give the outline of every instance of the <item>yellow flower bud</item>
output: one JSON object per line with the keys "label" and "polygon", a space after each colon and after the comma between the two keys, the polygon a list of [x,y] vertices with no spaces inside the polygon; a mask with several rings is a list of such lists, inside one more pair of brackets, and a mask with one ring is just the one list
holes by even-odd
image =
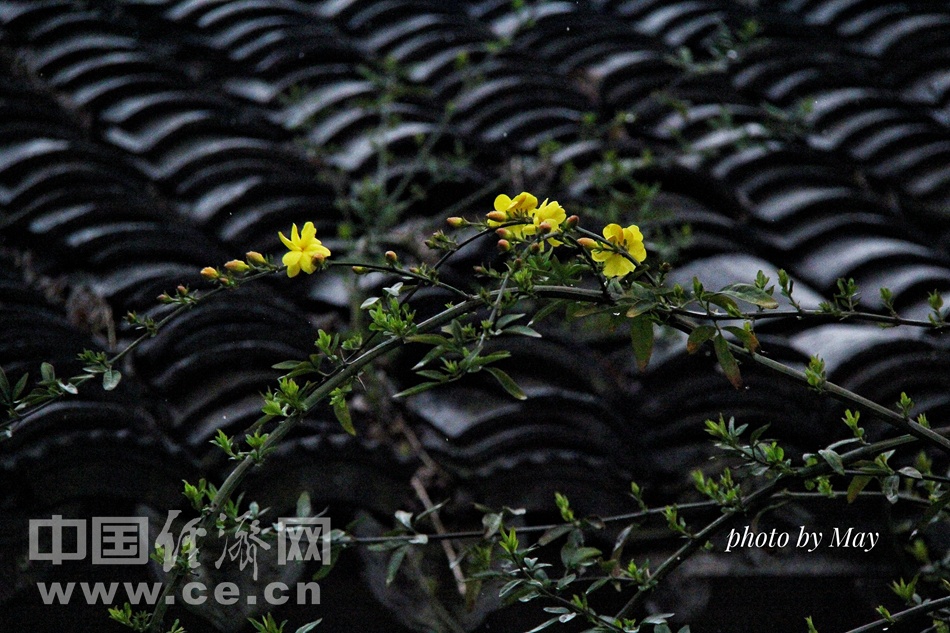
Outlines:
{"label": "yellow flower bud", "polygon": [[545,234],[550,233],[553,229],[551,222],[546,219],[538,224],[537,229],[538,233]]}
{"label": "yellow flower bud", "polygon": [[455,228],[460,228],[468,225],[468,222],[463,218],[455,216],[447,218],[447,223],[450,227]]}
{"label": "yellow flower bud", "polygon": [[495,232],[497,236],[503,239],[507,239],[511,237],[513,233],[506,228],[498,228]]}
{"label": "yellow flower bud", "polygon": [[187,295],[188,293],[188,288],[182,285],[178,285],[176,289],[179,294],[182,295]]}
{"label": "yellow flower bud", "polygon": [[250,251],[246,253],[246,258],[249,263],[257,265],[261,265],[266,264],[266,260],[264,256],[260,253],[255,251]]}
{"label": "yellow flower bud", "polygon": [[507,252],[511,250],[511,246],[509,241],[505,239],[500,239],[497,243],[497,247],[499,251],[503,252]]}
{"label": "yellow flower bud", "polygon": [[360,275],[366,274],[369,271],[363,266],[354,266],[353,265],[352,270],[355,274]]}
{"label": "yellow flower bud", "polygon": [[485,216],[490,220],[498,222],[503,222],[508,220],[508,215],[504,212],[498,210],[490,212]]}
{"label": "yellow flower bud", "polygon": [[565,229],[572,229],[578,225],[579,221],[579,217],[576,215],[572,215],[565,219]]}
{"label": "yellow flower bud", "polygon": [[218,271],[212,267],[204,267],[200,272],[201,275],[207,279],[211,280],[218,279],[219,275]]}
{"label": "yellow flower bud", "polygon": [[250,270],[250,266],[245,262],[241,260],[231,260],[224,264],[224,267],[228,270],[232,272],[238,273],[242,273]]}
{"label": "yellow flower bud", "polygon": [[398,257],[396,253],[391,250],[385,252],[384,256],[387,262],[391,264],[396,264],[398,261]]}
{"label": "yellow flower bud", "polygon": [[577,240],[578,244],[582,247],[589,250],[594,248],[598,246],[598,242],[591,238],[586,237],[582,237]]}

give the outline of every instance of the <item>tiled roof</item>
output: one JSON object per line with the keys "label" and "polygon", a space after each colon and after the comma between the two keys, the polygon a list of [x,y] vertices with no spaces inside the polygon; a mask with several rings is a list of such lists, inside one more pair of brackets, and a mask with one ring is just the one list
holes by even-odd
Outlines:
{"label": "tiled roof", "polygon": [[[468,198],[464,212],[482,213],[496,193],[539,183],[567,209],[598,203],[597,168],[605,152],[636,162],[648,147],[654,158],[633,172],[636,180],[662,186],[653,205],[669,213],[643,228],[692,227],[671,278],[686,283],[698,275],[711,287],[786,268],[807,306],[836,291],[836,279],[854,277],[870,310],[882,308],[875,289],[888,286],[902,315],[926,319],[928,291],[950,291],[950,9],[941,3],[820,0],[765,3],[718,0],[597,0],[533,2],[429,0],[0,0],[0,331],[0,363],[11,377],[52,361],[62,376],[78,370],[76,351],[134,337],[118,317],[130,311],[161,316],[153,297],[181,283],[202,285],[197,271],[252,250],[278,252],[277,231],[311,219],[330,245],[347,218],[325,173],[336,170],[346,191],[368,176],[428,192],[408,205],[388,240],[437,227],[449,205]],[[388,526],[394,511],[417,503],[409,481],[419,465],[375,418],[391,414],[404,421],[441,468],[435,488],[453,499],[458,527],[471,526],[470,502],[526,506],[533,517],[550,517],[554,490],[566,492],[581,512],[608,514],[631,509],[625,490],[635,478],[659,504],[689,497],[689,469],[704,466],[712,452],[701,423],[722,413],[752,425],[765,423],[800,456],[839,438],[839,408],[752,367],[744,368],[747,389],[730,391],[708,355],[689,356],[676,336],[660,339],[648,372],[637,370],[621,337],[552,331],[539,344],[514,344],[516,362],[506,366],[529,396],[517,403],[479,379],[418,395],[376,414],[368,401],[357,407],[358,438],[343,435],[329,411],[318,411],[250,482],[248,498],[290,512],[301,488],[342,523],[355,518]],[[90,630],[105,621],[102,609],[40,605],[35,582],[74,579],[78,568],[23,567],[30,517],[159,514],[181,505],[180,479],[219,478],[229,466],[208,443],[218,428],[238,434],[257,418],[277,361],[309,355],[317,327],[337,327],[347,318],[349,283],[329,273],[312,279],[274,280],[224,296],[184,315],[126,359],[123,382],[113,393],[91,389],[30,416],[0,450],[0,595],[0,623],[41,631]],[[736,613],[786,612],[805,600],[842,627],[855,620],[838,608],[843,600],[877,605],[862,584],[867,576],[881,586],[900,574],[891,554],[858,564],[844,556],[768,563],[738,557],[725,568],[699,557],[654,605],[713,626],[730,626]],[[935,421],[950,413],[950,351],[940,335],[836,323],[765,322],[758,331],[770,355],[800,367],[820,351],[830,379],[887,405],[907,391]],[[322,612],[331,630],[408,630],[417,626],[410,589],[380,590],[379,561],[366,553],[349,558],[325,581]],[[403,70],[411,87],[388,106],[395,122],[380,139],[380,80],[365,71],[389,63]],[[534,625],[535,612],[492,608],[467,616],[470,630],[523,630]],[[417,161],[420,138],[434,140],[434,153],[451,158],[459,146],[471,158],[435,174]],[[838,516],[800,508],[777,516],[787,525],[834,522]],[[405,355],[391,364],[385,382],[406,387],[414,380]],[[240,631],[239,624],[184,615],[190,630]],[[588,113],[619,123],[608,130],[590,124]],[[418,309],[441,305],[445,298],[430,292]],[[753,592],[740,578],[768,580]],[[662,553],[670,541],[657,541],[643,549]],[[829,587],[828,597],[816,598],[806,588]]]}

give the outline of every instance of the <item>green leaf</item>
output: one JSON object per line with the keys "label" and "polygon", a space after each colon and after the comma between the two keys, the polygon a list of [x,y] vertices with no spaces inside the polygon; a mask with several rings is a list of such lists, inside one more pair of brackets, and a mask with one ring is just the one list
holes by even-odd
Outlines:
{"label": "green leaf", "polygon": [[862,491],[873,478],[873,477],[865,475],[859,475],[854,477],[849,485],[847,492],[847,500],[849,504],[854,502]]}
{"label": "green leaf", "polygon": [[918,469],[910,466],[900,468],[898,472],[910,478],[917,479],[922,479],[923,477]]}
{"label": "green leaf", "polygon": [[737,338],[750,353],[755,353],[759,348],[759,342],[754,333],[749,330],[735,326],[727,326],[722,329],[724,329],[737,337]]}
{"label": "green leaf", "polygon": [[716,335],[713,340],[714,348],[717,358],[727,378],[736,389],[742,388],[742,381],[737,361],[730,350],[727,341],[720,335]]}
{"label": "green leaf", "polygon": [[548,530],[538,539],[538,543],[540,546],[544,546],[554,541],[575,529],[572,525],[565,524],[555,526]]}
{"label": "green leaf", "polygon": [[540,338],[543,336],[535,330],[527,326],[521,325],[508,326],[504,331],[505,333],[514,334],[536,338]]}
{"label": "green leaf", "polygon": [[309,623],[302,626],[297,629],[296,633],[308,633],[314,629],[318,625],[322,622],[322,618]]}
{"label": "green leaf", "polygon": [[510,376],[502,370],[494,367],[486,367],[485,371],[489,372],[510,395],[519,400],[526,400],[527,396]]}
{"label": "green leaf", "polygon": [[504,315],[497,319],[496,324],[497,329],[501,329],[525,316],[525,313],[514,313]]}
{"label": "green leaf", "polygon": [[559,621],[559,617],[554,617],[541,624],[525,633],[535,633],[549,627],[553,624]]}
{"label": "green leaf", "polygon": [[28,380],[29,374],[25,373],[17,382],[13,390],[13,398],[16,399],[22,394],[26,387]]}
{"label": "green leaf", "polygon": [[688,336],[687,345],[686,349],[689,354],[695,353],[703,344],[714,336],[717,332],[716,328],[711,325],[700,325],[693,329]]}
{"label": "green leaf", "polygon": [[720,293],[715,293],[704,296],[708,301],[723,308],[728,314],[732,315],[741,316],[741,311],[735,301],[727,295]]}
{"label": "green leaf", "polygon": [[10,385],[6,374],[0,366],[0,391],[3,395],[9,399],[10,393]]}
{"label": "green leaf", "polygon": [[778,301],[773,298],[771,294],[762,289],[750,284],[740,283],[735,283],[727,286],[720,290],[718,294],[724,295],[767,309],[774,309],[779,307]]}
{"label": "green leaf", "polygon": [[840,456],[835,451],[828,449],[820,449],[818,452],[838,475],[845,475],[844,466]]}
{"label": "green leaf", "polygon": [[271,366],[273,369],[288,370],[296,369],[301,363],[300,361],[292,361],[288,360],[277,363]]}
{"label": "green leaf", "polygon": [[55,380],[55,372],[53,366],[47,362],[43,362],[41,365],[41,376],[43,381],[50,381],[50,382]]}
{"label": "green leaf", "polygon": [[342,395],[338,398],[332,399],[334,414],[344,430],[350,435],[355,436],[356,432],[352,422],[351,415],[345,398]]}
{"label": "green leaf", "polygon": [[900,481],[900,477],[895,474],[885,477],[882,481],[882,489],[888,501],[892,504],[896,503],[898,499]]}
{"label": "green leaf", "polygon": [[647,315],[642,315],[632,319],[630,322],[631,341],[633,349],[633,353],[640,371],[645,371],[651,357],[654,343],[654,329],[652,319]]}
{"label": "green leaf", "polygon": [[103,374],[103,389],[106,391],[114,390],[118,385],[122,376],[120,372],[110,367]]}
{"label": "green leaf", "polygon": [[441,382],[428,381],[419,384],[402,391],[392,397],[399,398],[407,397],[421,393],[439,385],[443,383]]}
{"label": "green leaf", "polygon": [[562,299],[558,299],[547,304],[540,309],[535,314],[530,320],[528,324],[530,326],[543,320],[567,302]]}
{"label": "green leaf", "polygon": [[393,582],[404,559],[408,551],[409,547],[407,544],[394,550],[387,566],[386,586],[388,586]]}

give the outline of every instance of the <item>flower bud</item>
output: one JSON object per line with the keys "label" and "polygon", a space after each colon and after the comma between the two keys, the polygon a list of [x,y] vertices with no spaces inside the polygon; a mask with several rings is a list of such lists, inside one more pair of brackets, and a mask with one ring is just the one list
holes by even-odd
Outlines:
{"label": "flower bud", "polygon": [[365,274],[369,272],[368,269],[363,266],[359,266],[357,265],[352,267],[352,271],[357,275],[361,275]]}
{"label": "flower bud", "polygon": [[385,252],[384,256],[387,262],[391,264],[396,264],[398,261],[398,256],[393,250],[389,250]]}
{"label": "flower bud", "polygon": [[486,273],[486,269],[482,266],[477,266],[473,267],[473,270],[476,274],[481,275]]}
{"label": "flower bud", "polygon": [[209,280],[214,280],[219,277],[219,273],[215,268],[211,267],[205,267],[199,272],[203,277]]}
{"label": "flower bud", "polygon": [[250,270],[250,266],[246,262],[239,260],[231,260],[224,264],[224,267],[228,270],[235,273],[242,273]]}
{"label": "flower bud", "polygon": [[508,216],[505,212],[497,211],[493,211],[488,213],[486,217],[490,220],[498,222],[503,222],[508,220]]}
{"label": "flower bud", "polygon": [[455,216],[447,218],[447,223],[450,227],[455,228],[459,228],[467,226],[469,223],[463,218]]}
{"label": "flower bud", "polygon": [[591,238],[586,237],[582,237],[577,240],[578,245],[584,248],[589,250],[594,248],[598,246],[598,242]]}
{"label": "flower bud", "polygon": [[161,293],[157,298],[157,300],[161,303],[167,303],[171,301],[171,297],[166,293]]}
{"label": "flower bud", "polygon": [[501,227],[503,228],[498,228],[495,232],[498,237],[503,239],[507,239],[511,237],[511,233],[508,229]]}
{"label": "flower bud", "polygon": [[537,229],[539,233],[544,234],[550,233],[553,229],[552,225],[549,220],[544,220],[538,225]]}
{"label": "flower bud", "polygon": [[188,292],[188,288],[182,285],[178,285],[176,289],[179,295],[187,295],[189,291]]}
{"label": "flower bud", "polygon": [[246,258],[249,263],[257,265],[261,265],[266,264],[266,260],[263,255],[258,252],[254,251],[250,251],[246,253]]}
{"label": "flower bud", "polygon": [[529,247],[529,249],[530,253],[535,254],[540,253],[542,250],[542,245],[537,242],[533,242]]}
{"label": "flower bud", "polygon": [[505,239],[500,239],[497,243],[497,247],[499,251],[503,252],[507,252],[511,250],[511,245],[509,241]]}
{"label": "flower bud", "polygon": [[564,223],[566,229],[572,229],[576,227],[579,223],[579,217],[576,215],[572,215],[567,217]]}
{"label": "flower bud", "polygon": [[662,262],[659,268],[660,272],[665,273],[669,273],[672,269],[672,265],[668,262]]}

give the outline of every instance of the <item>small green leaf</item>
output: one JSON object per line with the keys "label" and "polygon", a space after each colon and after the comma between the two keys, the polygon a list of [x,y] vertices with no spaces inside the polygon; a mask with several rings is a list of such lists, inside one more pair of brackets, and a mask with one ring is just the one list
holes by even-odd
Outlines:
{"label": "small green leaf", "polygon": [[526,315],[523,313],[513,313],[504,315],[497,319],[496,326],[498,329],[502,329],[506,326],[520,319]]}
{"label": "small green leaf", "polygon": [[631,341],[633,349],[633,353],[640,371],[644,371],[648,365],[651,357],[654,343],[654,329],[652,319],[647,315],[641,315],[631,320],[630,325]]}
{"label": "small green leaf", "polygon": [[540,338],[543,336],[535,330],[527,326],[521,325],[508,326],[504,331],[505,333],[514,334],[536,338]]}
{"label": "small green leaf", "polygon": [[779,304],[769,293],[764,290],[753,285],[742,283],[737,283],[726,286],[717,293],[724,295],[767,309],[773,309],[778,308]]}
{"label": "small green leaf", "polygon": [[120,372],[110,367],[103,374],[103,389],[106,391],[114,390],[118,385],[122,376]]}
{"label": "small green leaf", "polygon": [[555,526],[548,530],[539,538],[538,543],[540,546],[544,546],[554,541],[575,529],[573,525],[567,524]]}
{"label": "small green leaf", "polygon": [[388,586],[393,582],[404,559],[408,551],[408,545],[395,549],[388,563],[387,568],[386,585]]}
{"label": "small green leaf", "polygon": [[55,372],[53,366],[47,362],[43,362],[41,365],[41,376],[43,381],[50,381],[50,382],[55,380]]}
{"label": "small green leaf", "polygon": [[688,336],[687,345],[687,352],[691,354],[695,353],[703,344],[714,336],[717,332],[715,327],[710,325],[700,325],[693,329]]}
{"label": "small green leaf", "polygon": [[730,350],[727,341],[720,335],[716,335],[713,340],[714,348],[717,358],[727,378],[736,389],[742,388],[742,381],[737,361]]}
{"label": "small green leaf", "polygon": [[295,633],[308,633],[313,630],[316,626],[320,624],[323,618],[319,619],[299,627]]}
{"label": "small green leaf", "polygon": [[510,376],[500,369],[493,367],[486,367],[485,371],[489,372],[510,395],[519,400],[526,400],[527,396]]}
{"label": "small green leaf", "polygon": [[849,504],[854,502],[862,491],[873,478],[871,476],[863,475],[858,475],[853,478],[847,490],[847,500]]}
{"label": "small green leaf", "polygon": [[559,617],[554,617],[544,622],[531,630],[525,633],[536,633],[549,627],[553,624],[559,621]]}
{"label": "small green leaf", "polygon": [[440,382],[428,381],[419,384],[402,391],[392,397],[399,398],[407,397],[421,393],[439,385],[443,383]]}
{"label": "small green leaf", "polygon": [[882,489],[888,501],[892,504],[896,503],[898,499],[900,479],[898,475],[894,474],[886,477],[882,481]]}
{"label": "small green leaf", "polygon": [[351,415],[347,404],[345,398],[341,396],[341,397],[333,399],[333,410],[336,417],[345,431],[349,434],[354,436],[356,435],[356,431],[353,425]]}
{"label": "small green leaf", "polygon": [[917,479],[923,479],[922,475],[918,469],[910,466],[900,468],[898,472],[910,478]]}
{"label": "small green leaf", "polygon": [[737,338],[750,353],[755,353],[759,348],[759,341],[753,332],[736,326],[727,326],[722,329],[724,329],[737,337]]}
{"label": "small green leaf", "polygon": [[840,456],[835,451],[828,449],[820,449],[818,452],[838,475],[845,475],[844,466]]}

